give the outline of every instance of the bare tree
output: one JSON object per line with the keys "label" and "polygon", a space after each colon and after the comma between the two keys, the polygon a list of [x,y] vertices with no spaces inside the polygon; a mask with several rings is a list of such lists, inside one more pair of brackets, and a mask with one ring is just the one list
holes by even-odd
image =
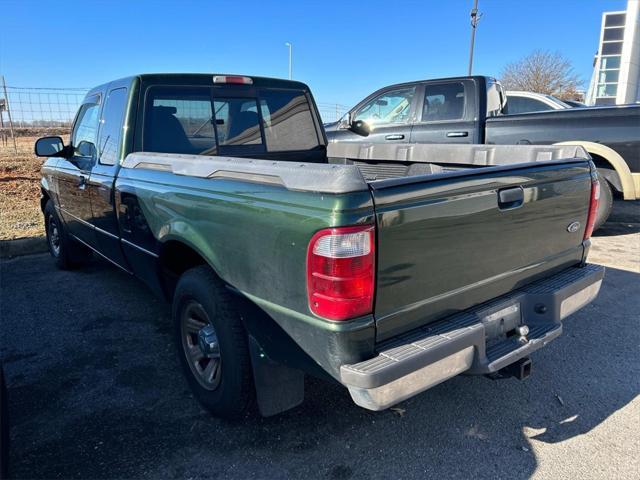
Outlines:
{"label": "bare tree", "polygon": [[570,99],[575,100],[580,99],[581,95],[578,91],[582,83],[579,76],[575,74],[570,61],[559,53],[538,50],[518,61],[507,64],[504,69],[501,76],[501,82],[507,90],[520,90],[552,95],[561,99]]}

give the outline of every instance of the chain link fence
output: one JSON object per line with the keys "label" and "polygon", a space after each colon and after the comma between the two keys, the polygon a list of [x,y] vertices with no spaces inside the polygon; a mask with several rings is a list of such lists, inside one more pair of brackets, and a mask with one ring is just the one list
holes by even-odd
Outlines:
{"label": "chain link fence", "polygon": [[[7,146],[17,137],[51,135],[63,135],[68,134],[77,110],[88,90],[84,88],[31,88],[6,85],[3,78],[0,87],[0,145]],[[339,120],[349,108],[344,105],[328,102],[318,102],[317,106],[323,122],[327,123]]]}
{"label": "chain link fence", "polygon": [[348,111],[349,107],[336,103],[332,103],[318,102],[317,105],[321,118],[324,123],[328,123],[337,121]]}
{"label": "chain link fence", "polygon": [[10,139],[15,137],[36,136],[47,134],[68,134],[77,110],[88,89],[76,88],[36,88],[16,87],[2,84],[0,91],[0,140],[3,145],[7,145]]}

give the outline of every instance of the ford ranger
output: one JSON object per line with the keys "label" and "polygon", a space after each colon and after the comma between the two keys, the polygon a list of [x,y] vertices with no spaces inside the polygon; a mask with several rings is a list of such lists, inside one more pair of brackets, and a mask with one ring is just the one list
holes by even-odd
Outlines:
{"label": "ford ranger", "polygon": [[[602,196],[596,221],[596,228],[604,224],[611,211],[614,191],[626,200],[640,199],[640,105],[558,109],[525,113],[511,112],[510,103],[501,86],[495,79],[483,76],[473,76],[419,81],[387,86],[369,95],[349,111],[340,121],[325,125],[329,142],[387,143],[521,144],[574,144],[583,146],[590,155],[598,169]],[[365,122],[367,128],[354,128],[354,122]]]}
{"label": "ford ranger", "polygon": [[305,373],[344,385],[355,403],[370,410],[382,410],[459,374],[527,377],[531,369],[530,354],[561,334],[562,320],[596,298],[605,269],[586,263],[600,189],[593,164],[582,147],[436,145],[387,151],[373,148],[327,152],[327,142],[314,100],[307,86],[299,82],[233,75],[153,74],[115,80],[90,90],[78,111],[68,145],[58,137],[43,137],[35,143],[36,154],[47,158],[42,168],[42,205],[50,254],[60,268],[76,268],[93,252],[141,280],[172,305],[173,327],[181,364],[196,398],[215,415],[234,418],[254,404],[266,416],[297,406],[303,400]]}

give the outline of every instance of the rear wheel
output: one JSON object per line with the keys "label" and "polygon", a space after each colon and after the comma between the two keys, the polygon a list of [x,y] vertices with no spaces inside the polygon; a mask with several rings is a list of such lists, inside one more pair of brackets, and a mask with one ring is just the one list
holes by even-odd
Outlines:
{"label": "rear wheel", "polygon": [[216,416],[227,418],[236,418],[245,413],[253,402],[255,392],[248,348],[247,336],[239,313],[234,304],[235,300],[222,282],[208,266],[199,266],[185,272],[179,279],[174,296],[173,305],[174,330],[181,363],[191,389],[199,402]]}
{"label": "rear wheel", "polygon": [[604,225],[611,213],[613,205],[613,195],[611,186],[605,178],[598,172],[598,179],[600,183],[600,195],[594,228],[596,230]]}
{"label": "rear wheel", "polygon": [[57,267],[61,269],[73,269],[92,256],[90,250],[68,236],[51,200],[49,200],[46,205],[44,211],[46,236],[49,252],[54,259]]}

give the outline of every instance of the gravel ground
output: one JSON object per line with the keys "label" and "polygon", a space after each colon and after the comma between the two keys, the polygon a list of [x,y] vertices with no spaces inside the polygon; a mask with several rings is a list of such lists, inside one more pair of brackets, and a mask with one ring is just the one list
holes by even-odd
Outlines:
{"label": "gravel ground", "polygon": [[592,260],[609,266],[599,299],[566,321],[563,336],[533,356],[533,375],[524,382],[459,376],[399,405],[399,410],[374,413],[356,407],[343,388],[308,379],[304,405],[269,420],[253,417],[234,423],[214,419],[193,400],[181,375],[170,332],[168,307],[158,301],[136,280],[99,261],[76,273],[56,271],[47,254],[24,257],[2,263],[0,355],[5,361],[10,401],[13,477],[18,478],[169,478],[494,478],[637,478],[640,471],[640,357],[640,258],[640,202],[625,202],[593,241]]}

